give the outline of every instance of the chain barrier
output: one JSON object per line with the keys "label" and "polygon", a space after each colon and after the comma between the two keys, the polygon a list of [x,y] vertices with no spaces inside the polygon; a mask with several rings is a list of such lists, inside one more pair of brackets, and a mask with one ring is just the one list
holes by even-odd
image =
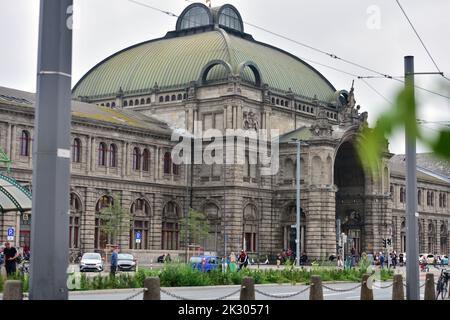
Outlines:
{"label": "chain barrier", "polygon": [[359,288],[360,286],[361,288],[361,284],[359,284],[356,286],[352,288],[347,289],[337,288],[333,288],[322,284],[322,287],[329,290],[337,292],[349,292]]}
{"label": "chain barrier", "polygon": [[394,283],[393,281],[392,283],[386,286],[379,286],[374,283],[372,284],[375,288],[382,289],[386,289],[391,287],[395,284]]}
{"label": "chain barrier", "polygon": [[[178,300],[193,300],[191,299],[177,295],[161,288],[161,292]],[[209,300],[223,300],[236,294],[240,292],[241,290],[240,288],[230,293],[223,296],[217,298],[211,299]]]}
{"label": "chain barrier", "polygon": [[280,299],[293,297],[303,293],[310,289],[310,286],[305,287],[307,288],[301,290],[297,292],[286,294],[274,294],[266,293],[255,288],[255,292],[256,292],[264,296],[272,298],[276,298]]}
{"label": "chain barrier", "polygon": [[142,289],[128,297],[123,300],[130,300],[145,292],[147,289],[145,288],[143,289]]}
{"label": "chain barrier", "polygon": [[238,289],[233,292],[224,296],[214,299],[215,300],[223,300],[234,295],[238,293],[240,293],[241,289]]}
{"label": "chain barrier", "polygon": [[172,293],[161,288],[160,287],[160,291],[165,294],[174,298],[178,300],[191,300],[191,299],[176,295],[177,294]]}

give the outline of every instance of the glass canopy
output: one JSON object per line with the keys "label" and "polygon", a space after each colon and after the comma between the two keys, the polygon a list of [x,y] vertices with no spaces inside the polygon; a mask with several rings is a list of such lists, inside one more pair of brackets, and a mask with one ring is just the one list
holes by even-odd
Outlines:
{"label": "glass canopy", "polygon": [[31,194],[29,190],[22,186],[14,179],[6,176],[0,173],[0,213],[3,213],[11,211],[18,211],[23,212],[30,211],[32,206]]}

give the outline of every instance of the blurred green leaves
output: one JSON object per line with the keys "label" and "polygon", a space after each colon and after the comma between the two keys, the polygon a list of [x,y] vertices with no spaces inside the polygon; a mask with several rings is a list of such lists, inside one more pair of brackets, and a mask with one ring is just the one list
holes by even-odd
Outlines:
{"label": "blurred green leaves", "polygon": [[357,140],[357,146],[358,154],[366,171],[372,173],[376,178],[381,168],[381,161],[383,153],[387,153],[388,151],[386,139],[390,137],[396,129],[404,128],[408,135],[408,139],[415,141],[420,141],[431,149],[434,154],[443,158],[450,159],[450,130],[446,129],[440,130],[439,135],[437,139],[429,139],[422,134],[416,119],[416,102],[414,94],[414,87],[408,86],[398,94],[392,107],[389,111],[385,113],[378,119],[374,128],[368,128],[366,125],[362,130],[361,134]]}

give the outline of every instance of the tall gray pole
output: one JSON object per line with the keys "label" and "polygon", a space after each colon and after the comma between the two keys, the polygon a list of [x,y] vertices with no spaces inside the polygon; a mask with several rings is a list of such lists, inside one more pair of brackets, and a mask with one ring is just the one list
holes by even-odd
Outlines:
{"label": "tall gray pole", "polygon": [[297,229],[296,236],[296,260],[297,266],[300,266],[300,243],[301,239],[300,234],[300,220],[301,216],[300,211],[300,182],[301,168],[300,157],[301,145],[301,141],[297,141],[297,156],[296,177],[296,231]]}
{"label": "tall gray pole", "polygon": [[35,135],[33,149],[33,182],[31,250],[30,283],[30,291],[29,298],[35,300],[68,300],[67,278],[69,234],[70,154],[71,104],[72,18],[72,0],[40,0],[40,21],[37,80],[37,94],[35,116]]}
{"label": "tall gray pole", "polygon": [[[420,300],[419,283],[419,273],[417,259],[419,255],[418,242],[417,208],[416,173],[416,141],[415,137],[407,125],[405,131],[406,153],[406,221],[407,225],[406,244],[406,254],[408,261],[406,268],[407,300]],[[407,56],[404,58],[405,72],[405,80],[406,89],[410,90],[411,94],[414,96],[414,56]],[[410,107],[409,120],[415,123],[416,119],[415,103]]]}

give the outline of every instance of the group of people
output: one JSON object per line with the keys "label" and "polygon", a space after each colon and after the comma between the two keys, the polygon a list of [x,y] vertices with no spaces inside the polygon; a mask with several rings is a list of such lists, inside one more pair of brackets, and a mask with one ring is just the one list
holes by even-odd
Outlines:
{"label": "group of people", "polygon": [[[290,248],[287,250],[284,249],[281,253],[277,255],[277,267],[278,267],[282,264],[286,264],[287,262],[294,263],[295,263],[296,259],[296,255]],[[308,257],[305,252],[303,252],[300,257],[300,265],[306,265],[308,261]]]}
{"label": "group of people", "polygon": [[249,264],[249,259],[248,254],[244,251],[246,250],[241,250],[240,255],[236,255],[233,251],[229,256],[223,256],[221,263],[223,272],[227,272],[228,270],[232,272],[239,271],[243,269],[241,268],[246,268]]}

